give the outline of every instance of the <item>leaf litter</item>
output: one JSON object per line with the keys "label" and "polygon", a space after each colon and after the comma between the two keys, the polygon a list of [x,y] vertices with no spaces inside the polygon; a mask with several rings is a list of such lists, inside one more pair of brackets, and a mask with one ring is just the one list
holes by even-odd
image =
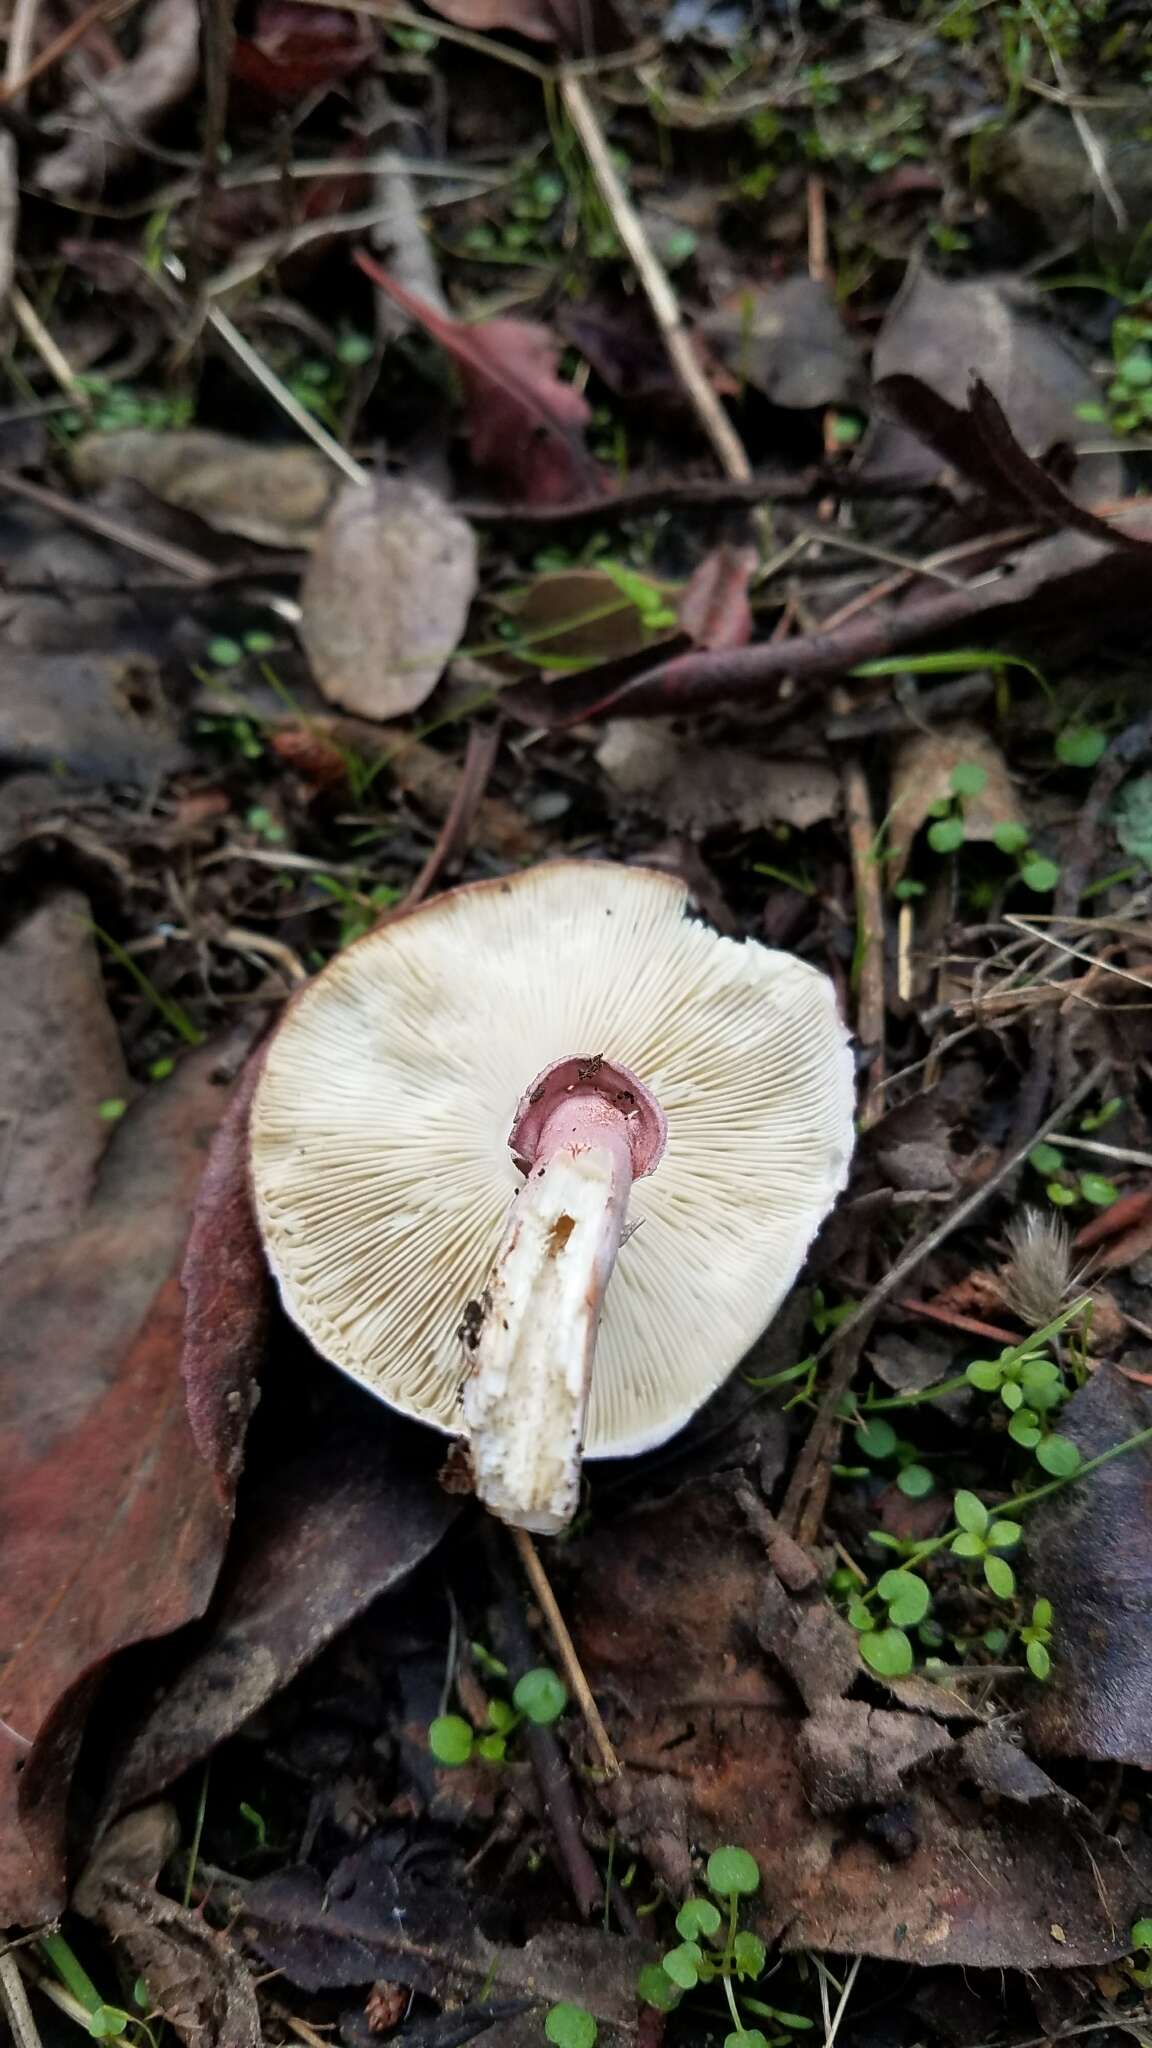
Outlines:
{"label": "leaf litter", "polygon": [[[1137,31],[1040,4],[940,31],[919,18],[894,38],[871,11],[678,10],[674,41],[651,11],[449,0],[425,15],[262,6],[239,29],[164,6],[46,36],[17,9],[8,70],[25,200],[5,441],[4,883],[6,1347],[3,1905],[27,1927],[57,1912],[110,2000],[125,1962],[150,2013],[195,2048],[281,2037],[560,2048],[710,2038],[794,2048],[806,2032],[910,2048],[1147,2022],[1146,1583],[1150,1295],[1146,726],[1148,290],[1111,203],[1136,189],[1108,100]],[[572,1706],[549,1725],[512,1726],[518,1681],[557,1658],[536,1605],[433,1442],[319,1368],[269,1298],[246,1186],[246,1109],[268,1016],[336,950],[450,879],[487,880],[554,854],[647,863],[687,877],[699,913],[829,971],[868,1060],[867,1118],[852,1185],[781,1316],[689,1432],[636,1465],[592,1468],[579,1528],[545,1562],[616,1756],[613,1777]],[[1064,252],[1052,213],[996,165],[1037,123],[1008,77],[1018,32],[1106,236]],[[742,1977],[710,1980],[683,1951],[717,1849],[737,1874]],[[96,207],[82,242],[55,236],[46,189]],[[12,1951],[39,2002],[52,1951]],[[467,1762],[446,1764],[429,1731],[447,1718]],[[994,2013],[961,1974],[997,1969]]]}

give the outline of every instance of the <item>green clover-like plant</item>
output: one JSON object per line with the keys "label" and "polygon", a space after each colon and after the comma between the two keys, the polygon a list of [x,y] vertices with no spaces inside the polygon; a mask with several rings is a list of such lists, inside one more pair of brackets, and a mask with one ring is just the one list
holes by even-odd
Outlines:
{"label": "green clover-like plant", "polygon": [[1039,1681],[1047,1680],[1051,1670],[1050,1642],[1053,1612],[1051,1602],[1044,1597],[1034,1602],[1030,1622],[1021,1629],[1021,1638],[1025,1646],[1026,1662],[1031,1673]]}

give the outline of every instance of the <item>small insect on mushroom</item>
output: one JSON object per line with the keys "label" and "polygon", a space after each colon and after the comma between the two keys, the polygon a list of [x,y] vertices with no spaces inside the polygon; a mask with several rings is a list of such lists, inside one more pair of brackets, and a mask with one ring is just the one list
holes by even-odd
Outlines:
{"label": "small insect on mushroom", "polygon": [[465,1428],[478,1494],[503,1521],[542,1533],[563,1529],[578,1505],[582,1457],[634,1456],[667,1440],[720,1385],[764,1329],[794,1280],[813,1236],[846,1180],[853,1139],[853,1063],[831,982],[809,965],[753,942],[723,938],[689,915],[685,885],[660,872],[564,861],[446,893],[346,948],[293,1002],[269,1045],[250,1120],[253,1184],[262,1237],[287,1310],[322,1355],[394,1407],[451,1435]]}

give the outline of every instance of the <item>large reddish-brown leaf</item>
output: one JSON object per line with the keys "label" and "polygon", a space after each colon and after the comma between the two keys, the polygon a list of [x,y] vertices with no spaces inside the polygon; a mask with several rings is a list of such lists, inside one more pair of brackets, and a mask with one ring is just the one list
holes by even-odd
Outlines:
{"label": "large reddish-brown leaf", "polygon": [[[204,1611],[215,1581],[230,1520],[227,1490],[198,1449],[186,1411],[181,1369],[186,1312],[181,1270],[204,1159],[253,1028],[250,1024],[224,1042],[187,1054],[168,1083],[149,1088],[117,1127],[83,1220],[61,1236],[19,1250],[0,1264],[0,1459],[4,1564],[0,1581],[0,1922],[34,1922],[55,1914],[64,1900],[64,1809],[85,1713],[102,1666],[116,1650],[176,1628]],[[261,1278],[240,1260],[216,1291],[235,1348],[243,1297],[261,1307]],[[229,1247],[209,1237],[201,1248],[209,1260]],[[217,1375],[220,1399],[228,1400],[227,1375]]]}
{"label": "large reddish-brown leaf", "polygon": [[355,258],[368,277],[447,351],[456,369],[468,415],[472,456],[479,467],[500,478],[511,490],[532,504],[559,504],[606,487],[604,474],[590,455],[582,438],[591,414],[585,399],[556,375],[557,345],[551,331],[535,322],[499,318],[471,326],[445,317],[413,294],[363,252]]}
{"label": "large reddish-brown leaf", "polygon": [[233,51],[232,74],[235,79],[277,102],[293,103],[314,92],[333,86],[359,69],[374,55],[378,44],[371,23],[346,12],[298,4],[300,0],[264,0],[257,11],[251,36],[238,38]]}
{"label": "large reddish-brown leaf", "polygon": [[745,646],[751,638],[753,625],[748,583],[759,562],[755,547],[720,543],[698,565],[680,597],[678,612],[680,625],[697,646],[714,649]]}

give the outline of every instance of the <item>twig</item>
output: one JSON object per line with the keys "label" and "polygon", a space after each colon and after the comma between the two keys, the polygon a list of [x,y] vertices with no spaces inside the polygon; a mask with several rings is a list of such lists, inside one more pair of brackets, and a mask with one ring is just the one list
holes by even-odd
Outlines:
{"label": "twig", "polygon": [[[557,1737],[550,1727],[526,1723],[524,1735],[546,1814],[552,1825],[570,1888],[581,1915],[586,1919],[603,1903],[603,1888],[594,1862],[583,1838],[580,1813],[573,1782]],[[533,1644],[524,1618],[518,1585],[509,1568],[506,1551],[496,1524],[487,1521],[483,1538],[499,1600],[496,1616],[499,1650],[517,1678],[533,1666]]]}
{"label": "twig", "polygon": [[[0,106],[9,105],[21,98],[29,87],[86,35],[91,28],[113,13],[130,11],[139,0],[95,0],[85,9],[42,49],[34,59],[31,55],[31,38],[24,47],[17,31],[17,18],[15,14],[9,38],[4,82],[0,89]],[[36,8],[22,10],[34,15]]]}
{"label": "twig", "polygon": [[[856,943],[852,969],[856,990],[856,1030],[863,1052],[871,1055],[860,1115],[861,1129],[868,1129],[884,1113],[886,1080],[885,1032],[886,1024],[885,962],[885,924],[876,831],[866,773],[860,758],[852,753],[841,760],[840,773],[848,832],[856,910]],[[842,713],[848,709],[847,693],[836,693],[835,708]]]}
{"label": "twig", "polygon": [[864,1317],[854,1317],[841,1328],[849,1332],[843,1339],[837,1330],[833,1365],[829,1380],[792,1474],[778,1518],[783,1529],[803,1545],[817,1541],[831,1477],[832,1449],[841,1426],[840,1406],[851,1384],[875,1317],[875,1309]]}
{"label": "twig", "polygon": [[[821,490],[856,499],[902,495],[935,496],[938,488],[920,478],[874,479],[822,465],[798,471],[754,474],[745,479],[722,477],[647,477],[625,485],[608,498],[601,492],[585,495],[557,504],[463,499],[456,508],[476,523],[552,526],[634,516],[672,506],[722,507],[759,504],[769,499],[784,502],[808,500]],[[821,537],[831,540],[836,535],[822,532]],[[965,552],[972,552],[973,543],[966,543]]]}
{"label": "twig", "polygon": [[0,470],[0,490],[39,506],[84,529],[127,548],[196,583],[207,584],[216,580],[218,572],[214,564],[184,548],[142,531],[7,470]]}
{"label": "twig", "polygon": [[6,1949],[0,1953],[0,1996],[10,2028],[15,2048],[41,2048],[40,2038],[15,1955]]}
{"label": "twig", "polygon": [[1032,0],[1025,0],[1025,7],[1044,43],[1065,104],[1093,175],[1112,214],[1116,229],[1123,235],[1129,230],[1129,220],[1127,209],[1111,177],[1105,149],[1077,99],[1073,82],[1059,50],[1042,16]]}
{"label": "twig", "polygon": [[204,82],[200,139],[201,156],[197,189],[187,240],[187,273],[193,299],[199,301],[207,271],[207,252],[211,245],[208,231],[211,208],[217,192],[223,146],[226,140],[229,88],[236,35],[234,13],[236,0],[198,0],[200,21],[202,74]]}
{"label": "twig", "polygon": [[1069,1135],[1061,1132],[1054,1132],[1051,1141],[1054,1145],[1061,1145],[1143,1168],[1152,1168],[1152,1153],[1113,1146],[1102,1142]]}
{"label": "twig", "polygon": [[81,384],[66,357],[41,319],[34,306],[20,287],[13,283],[10,294],[12,309],[23,332],[61,389],[75,406],[84,411],[90,410],[91,396]]}
{"label": "twig", "polygon": [[582,80],[565,71],[561,80],[561,97],[617,231],[634,265],[676,372],[725,474],[734,481],[748,481],[752,475],[747,455],[692,346],[674,290],[654,252],[645,229],[620,180],[595,111]]}
{"label": "twig", "polygon": [[522,1529],[513,1529],[511,1533],[513,1544],[545,1618],[565,1676],[581,1710],[590,1736],[609,1780],[619,1776],[621,1767],[582,1668],[573,1642],[530,1535]]}
{"label": "twig", "polygon": [[[461,855],[468,842],[498,754],[502,733],[500,720],[487,727],[472,724],[469,731],[465,757],[453,799],[428,857],[397,909],[409,910],[422,901],[437,883],[444,869]],[[398,913],[395,909],[385,912],[380,922],[385,923]]]}
{"label": "twig", "polygon": [[250,373],[301,430],[351,482],[367,487],[371,476],[304,407],[246,339],[228,316],[212,306],[206,313],[207,321]]}

